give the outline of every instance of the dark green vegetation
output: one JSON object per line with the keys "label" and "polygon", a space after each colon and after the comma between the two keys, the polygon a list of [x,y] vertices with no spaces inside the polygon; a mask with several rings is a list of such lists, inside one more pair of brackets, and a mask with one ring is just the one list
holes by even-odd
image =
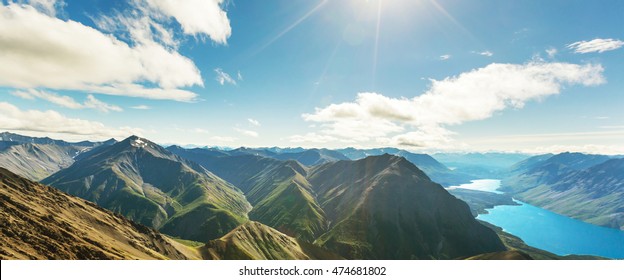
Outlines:
{"label": "dark green vegetation", "polygon": [[439,185],[431,181],[427,175],[404,158],[390,155],[372,156],[360,160],[331,162],[307,168],[293,161],[281,161],[254,155],[232,156],[219,156],[201,149],[186,150],[170,146],[169,150],[189,160],[195,161],[241,189],[255,208],[249,213],[250,219],[259,221],[299,239],[312,242],[350,259],[406,259],[415,258],[436,259],[441,258],[446,259],[505,249],[494,233],[476,222],[465,203],[453,197]]}
{"label": "dark green vegetation", "polygon": [[348,259],[448,259],[504,250],[504,246],[493,232],[479,224],[471,215],[467,205],[451,195],[439,185],[433,182],[420,170],[404,158],[386,154],[381,156],[372,156],[356,161],[342,161],[321,165],[310,171],[309,180],[315,188],[318,203],[324,210],[331,224],[330,230],[317,239],[316,243],[326,248],[331,248]]}
{"label": "dark green vegetation", "polygon": [[42,181],[70,194],[92,201],[101,206],[123,215],[137,222],[160,230],[165,233],[185,239],[204,241],[220,237],[247,220],[247,213],[251,208],[242,193],[235,187],[209,172],[197,164],[183,160],[157,145],[145,139],[134,136],[113,145],[98,150],[86,157],[80,159],[71,166],[58,172]]}
{"label": "dark green vegetation", "polygon": [[469,205],[471,212],[475,217],[480,214],[484,214],[488,213],[486,209],[490,209],[495,206],[502,205],[521,205],[515,202],[514,202],[511,196],[506,194],[501,194],[483,191],[465,189],[457,188],[447,190],[451,193],[451,194],[460,199],[464,201]]}
{"label": "dark green vegetation", "polygon": [[184,259],[188,257],[176,249],[176,243],[150,228],[140,225],[86,201],[66,194],[56,189],[28,180],[0,167],[0,245],[0,259],[7,259]]}
{"label": "dark green vegetation", "polygon": [[564,153],[556,155],[543,155],[530,158],[513,166],[508,177],[503,180],[501,190],[511,193],[519,199],[554,212],[595,224],[624,230],[624,159],[612,159],[608,156],[598,155],[589,155],[577,153]]}

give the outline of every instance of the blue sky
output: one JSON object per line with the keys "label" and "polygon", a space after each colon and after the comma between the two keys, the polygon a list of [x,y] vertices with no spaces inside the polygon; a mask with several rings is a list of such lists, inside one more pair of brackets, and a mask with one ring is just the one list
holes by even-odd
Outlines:
{"label": "blue sky", "polygon": [[0,17],[0,129],[31,135],[44,135],[71,140],[95,140],[139,134],[158,143],[230,146],[378,147],[393,146],[416,151],[491,151],[557,152],[566,150],[599,153],[623,153],[624,127],[624,1],[466,1],[452,0],[238,1],[202,0],[176,1],[162,0],[106,1],[3,0]]}

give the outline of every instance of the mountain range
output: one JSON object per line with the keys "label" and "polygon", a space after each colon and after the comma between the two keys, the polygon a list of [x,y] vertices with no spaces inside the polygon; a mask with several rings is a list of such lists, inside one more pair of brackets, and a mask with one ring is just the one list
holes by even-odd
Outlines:
{"label": "mountain range", "polygon": [[101,149],[94,153],[78,160],[70,166],[41,181],[65,192],[94,202],[103,207],[119,213],[137,222],[160,230],[165,233],[187,239],[205,242],[223,235],[247,220],[247,213],[251,208],[244,196],[238,189],[195,163],[186,161],[172,154],[163,148],[143,138],[132,136],[120,142]]}
{"label": "mountain range", "polygon": [[[0,251],[3,258],[155,258],[178,259],[390,259],[525,258],[528,246],[511,247],[506,235],[474,219],[476,215],[495,205],[515,204],[509,194],[498,194],[458,189],[446,189],[433,178],[446,178],[447,182],[463,181],[469,178],[448,168],[430,156],[391,148],[362,150],[352,148],[337,150],[290,148],[235,149],[162,147],[144,138],[133,136],[121,141],[71,143],[47,138],[31,138],[14,134],[2,133],[0,164],[10,170],[2,170],[3,185],[23,186],[2,196],[2,217],[9,222],[15,216],[25,220],[21,226],[28,234],[12,229],[3,231],[7,246]],[[510,168],[503,187],[513,196],[577,218],[612,227],[621,227],[622,160],[601,156],[562,154],[528,158]],[[118,218],[105,229],[85,222],[74,230],[88,232],[89,240],[60,238],[81,248],[82,252],[43,248],[46,238],[22,237],[48,231],[62,232],[71,230],[62,221],[87,220],[91,223],[108,214]],[[136,238],[149,243],[147,237],[125,236],[118,243],[113,228],[128,233],[130,227],[155,239],[150,247],[126,247]],[[77,201],[66,206],[72,213],[54,213],[54,199],[45,200],[47,196]],[[35,195],[32,202],[26,200],[33,188],[46,190]],[[113,238],[97,235],[88,231],[106,230]],[[20,177],[38,180],[59,190],[55,190]],[[30,239],[33,243],[20,252],[17,248]],[[46,216],[34,215],[46,207]],[[89,217],[84,211],[85,207],[97,217]],[[94,248],[94,244],[104,244],[111,247]],[[543,256],[530,253],[529,258]],[[556,204],[551,197],[560,197]],[[503,253],[510,249],[521,251]],[[527,187],[527,182],[538,184]]]}

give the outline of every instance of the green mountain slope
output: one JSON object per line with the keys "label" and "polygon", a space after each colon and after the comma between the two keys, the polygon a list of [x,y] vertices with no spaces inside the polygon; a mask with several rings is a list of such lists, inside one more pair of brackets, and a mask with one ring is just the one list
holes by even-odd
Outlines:
{"label": "green mountain slope", "polygon": [[439,185],[431,181],[427,175],[402,157],[387,155],[373,156],[357,161],[341,161],[322,165],[310,170],[309,179],[317,194],[317,199],[330,221],[330,230],[317,240],[316,244],[329,248],[349,259],[448,259],[506,250],[493,231],[481,225],[473,218],[467,205],[451,195]]}
{"label": "green mountain slope", "polygon": [[101,206],[123,215],[142,224],[159,229],[165,233],[185,239],[200,241],[207,241],[221,236],[247,220],[247,213],[251,207],[240,190],[196,164],[183,160],[159,146],[142,138],[132,136],[116,144],[98,150],[86,157],[80,159],[70,166],[41,181],[66,192],[94,202]]}
{"label": "green mountain slope", "polygon": [[221,238],[207,243],[204,247],[200,249],[205,259],[251,260],[296,260],[319,259],[339,259],[340,257],[314,245],[303,243],[276,230],[257,222],[249,222],[240,226]]}
{"label": "green mountain slope", "polygon": [[133,222],[84,200],[70,196],[56,189],[20,177],[0,167],[0,225],[0,258],[5,259],[185,259],[189,257],[175,248],[180,245],[154,230]]}
{"label": "green mountain slope", "polygon": [[263,223],[304,241],[312,242],[315,238],[321,235],[327,228],[327,223],[324,212],[315,200],[315,195],[306,177],[307,169],[296,161],[284,161],[253,155],[225,156],[216,156],[201,149],[184,150],[170,146],[169,150],[187,159],[195,161],[224,179],[238,187],[242,190],[253,207],[249,215],[250,219]]}

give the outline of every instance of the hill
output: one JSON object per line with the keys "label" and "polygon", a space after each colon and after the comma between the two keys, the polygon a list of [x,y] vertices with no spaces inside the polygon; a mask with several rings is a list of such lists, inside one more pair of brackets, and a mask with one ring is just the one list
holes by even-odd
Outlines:
{"label": "hill", "polygon": [[0,168],[0,222],[3,226],[0,230],[0,258],[5,259],[185,259],[193,256],[183,254],[175,248],[178,244],[154,230],[133,222],[84,200],[70,196],[56,189],[20,177],[5,169]]}
{"label": "hill", "polygon": [[207,243],[204,247],[200,249],[205,259],[251,260],[297,260],[320,259],[339,259],[340,257],[316,246],[309,244],[303,243],[276,230],[257,222],[249,222],[240,226],[221,238]]}

